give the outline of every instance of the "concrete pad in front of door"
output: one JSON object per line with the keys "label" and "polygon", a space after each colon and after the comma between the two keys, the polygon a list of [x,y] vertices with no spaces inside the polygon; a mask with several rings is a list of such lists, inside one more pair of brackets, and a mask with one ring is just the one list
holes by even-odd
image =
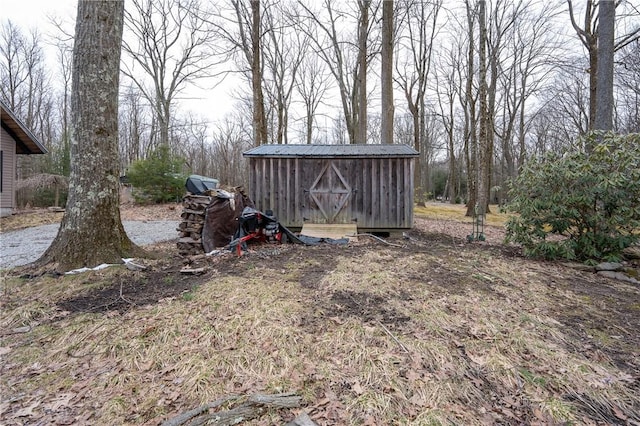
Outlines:
{"label": "concrete pad in front of door", "polygon": [[357,241],[357,224],[323,224],[305,223],[300,233],[300,234],[312,237],[338,239],[347,238],[351,241]]}

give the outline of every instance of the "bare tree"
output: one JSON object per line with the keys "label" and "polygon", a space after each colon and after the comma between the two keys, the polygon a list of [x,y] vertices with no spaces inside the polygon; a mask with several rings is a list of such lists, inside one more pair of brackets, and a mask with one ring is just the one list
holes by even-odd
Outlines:
{"label": "bare tree", "polygon": [[596,89],[596,105],[594,129],[601,130],[612,130],[613,126],[613,108],[614,104],[613,93],[614,52],[615,26],[615,0],[600,0],[599,5],[598,46],[597,56]]}
{"label": "bare tree", "polygon": [[381,139],[382,143],[393,144],[394,110],[393,83],[394,40],[394,0],[383,1],[382,24],[381,67]]}
{"label": "bare tree", "polygon": [[620,66],[616,75],[619,105],[618,108],[618,123],[616,127],[620,132],[627,133],[640,133],[640,40],[637,40],[622,49],[619,60]]}
{"label": "bare tree", "polygon": [[479,13],[478,17],[479,27],[479,106],[480,110],[479,115],[479,130],[477,160],[478,169],[476,177],[477,183],[477,191],[476,200],[477,214],[482,215],[486,215],[489,201],[488,199],[490,184],[490,173],[491,163],[493,159],[493,130],[491,126],[489,114],[487,78],[487,56],[486,52],[487,44],[486,7],[486,0],[479,0]]}
{"label": "bare tree", "polygon": [[124,14],[124,0],[79,0],[78,4],[73,59],[73,72],[71,108],[72,131],[71,140],[71,180],[66,210],[57,235],[52,244],[36,263],[41,265],[53,263],[60,271],[82,266],[94,266],[100,263],[120,263],[122,257],[134,255],[141,250],[130,241],[124,230],[119,213],[118,126],[118,94],[120,67],[120,56]]}
{"label": "bare tree", "polygon": [[53,160],[58,160],[57,141],[60,131],[56,94],[53,88],[51,74],[47,68],[43,38],[37,30],[24,31],[11,21],[3,21],[0,31],[0,97],[25,124],[43,143],[52,154],[45,156],[20,156],[17,161],[17,177],[23,179],[44,171],[48,173],[57,172],[58,164]]}
{"label": "bare tree", "polygon": [[456,151],[456,128],[455,124],[457,120],[455,110],[456,104],[456,100],[462,91],[463,82],[459,75],[462,68],[463,47],[458,40],[454,40],[450,49],[447,50],[445,55],[441,55],[441,59],[439,65],[440,73],[435,73],[438,113],[440,118],[446,135],[447,145],[448,169],[448,176],[445,191],[445,198],[448,198],[450,203],[455,203],[458,196],[457,156]]}
{"label": "bare tree", "polygon": [[[240,53],[243,60],[238,62],[240,65],[243,61],[246,65],[241,65],[241,71],[251,82],[252,116],[253,142],[255,146],[268,143],[268,135],[266,114],[263,90],[263,61],[262,40],[263,34],[262,25],[261,2],[257,0],[251,0],[249,9],[244,1],[238,0],[230,0],[233,11],[234,19],[219,25],[219,29],[230,48],[230,52]],[[230,30],[231,26],[235,26],[237,32]]]}
{"label": "bare tree", "polygon": [[275,6],[264,12],[266,22],[265,41],[263,48],[265,73],[264,74],[264,90],[269,100],[267,104],[274,119],[273,131],[274,135],[271,139],[277,144],[288,143],[289,111],[299,70],[306,54],[308,53],[308,41],[304,33],[294,31],[291,17],[296,17],[297,13],[292,10],[288,11]]}
{"label": "bare tree", "polygon": [[65,176],[69,176],[70,172],[70,133],[71,133],[69,116],[70,110],[70,96],[72,72],[72,47],[65,43],[57,43],[57,55],[60,66],[60,70],[62,78],[62,92],[59,102],[59,110],[61,115],[60,128],[60,146],[58,151],[59,159],[59,167],[58,172]]}
{"label": "bare tree", "polygon": [[304,124],[304,139],[307,144],[311,144],[313,140],[313,131],[318,109],[323,102],[325,95],[331,86],[329,81],[330,77],[327,73],[324,67],[324,63],[318,59],[317,55],[305,55],[299,71],[296,86],[297,92],[301,98],[304,106],[305,113],[303,118]]}
{"label": "bare tree", "polygon": [[198,80],[212,76],[212,70],[218,58],[212,44],[214,34],[209,27],[208,13],[200,7],[199,0],[134,0],[130,3],[133,8],[125,12],[125,22],[126,36],[123,42],[123,51],[128,55],[123,64],[123,73],[132,80],[153,108],[158,127],[160,145],[169,145],[170,126],[175,102],[181,91]]}
{"label": "bare tree", "polygon": [[[587,50],[589,66],[587,70],[590,78],[589,83],[590,90],[589,107],[589,130],[593,129],[596,121],[597,87],[598,53],[598,9],[600,2],[597,0],[585,0],[584,22],[583,27],[579,26],[576,20],[576,16],[572,0],[567,0],[571,23],[580,40]],[[614,42],[614,52],[637,40],[640,36],[640,27],[636,24],[635,28],[630,29],[627,33],[621,35]],[[637,20],[640,15],[636,7],[631,14]],[[619,2],[615,5],[622,5],[626,2]],[[603,3],[607,3],[612,0],[603,0]]]}
{"label": "bare tree", "polygon": [[261,23],[260,0],[251,0],[251,16],[252,20],[251,31],[251,49],[252,55],[251,60],[252,90],[254,101],[253,107],[254,115],[254,132],[256,133],[254,146],[267,143],[267,133],[262,85],[262,71],[261,58],[262,54],[261,45]]}
{"label": "bare tree", "polygon": [[468,67],[465,80],[465,90],[460,95],[460,100],[465,113],[464,136],[464,152],[466,168],[467,188],[467,207],[466,216],[473,216],[475,205],[477,201],[477,179],[475,179],[477,171],[477,150],[478,140],[477,123],[476,100],[476,92],[474,89],[475,59],[475,26],[477,19],[477,4],[471,4],[469,0],[465,0],[465,6],[467,25],[467,63]]}
{"label": "bare tree", "polygon": [[371,0],[358,0],[359,11],[358,30],[358,51],[357,70],[355,74],[355,94],[354,98],[356,101],[354,105],[355,130],[353,142],[362,144],[366,144],[367,140],[367,73],[369,58],[368,49],[369,11]]}
{"label": "bare tree", "polygon": [[580,40],[587,49],[589,57],[589,67],[587,71],[590,77],[589,118],[589,129],[591,129],[595,121],[596,95],[596,89],[597,85],[596,81],[597,57],[597,43],[596,10],[596,0],[586,0],[586,7],[583,28],[580,28],[575,19],[572,0],[567,0],[572,25],[578,35]]}
{"label": "bare tree", "polygon": [[136,86],[131,86],[123,87],[120,95],[119,116],[120,123],[119,127],[120,157],[121,170],[126,170],[129,165],[138,160],[145,158],[148,153],[152,151],[154,136],[151,131],[150,123],[153,121],[153,110],[146,101],[145,97]]}
{"label": "bare tree", "polygon": [[3,23],[0,44],[0,96],[12,110],[36,136],[41,137],[48,146],[50,139],[46,137],[43,127],[45,108],[51,103],[52,95],[50,89],[51,83],[46,70],[44,51],[42,45],[42,37],[36,29],[27,34],[9,20]]}
{"label": "bare tree", "polygon": [[[403,28],[399,30],[399,43],[402,49],[397,55],[396,68],[396,81],[402,90],[404,94],[408,109],[413,118],[413,147],[420,152],[426,149],[427,110],[426,97],[428,86],[428,80],[431,69],[434,40],[438,31],[438,18],[442,5],[442,0],[427,2],[416,0],[404,0],[400,2],[403,15],[401,19]],[[416,163],[415,172],[415,182],[419,187],[426,188],[428,176],[427,167],[429,166],[419,159]]]}
{"label": "bare tree", "polygon": [[211,175],[230,185],[236,186],[245,184],[248,180],[248,169],[246,161],[242,154],[246,150],[251,148],[250,138],[247,137],[246,130],[249,126],[244,120],[242,113],[236,117],[228,117],[220,124],[215,127],[213,134],[213,140],[211,146],[211,152],[207,157],[211,163],[207,170],[211,170]]}
{"label": "bare tree", "polygon": [[[562,68],[551,82],[546,86],[546,90],[541,94],[540,99],[543,105],[536,118],[539,126],[542,120],[549,129],[550,137],[558,137],[568,142],[574,140],[580,135],[585,134],[589,129],[589,102],[590,94],[588,76],[575,72],[577,65],[571,69]],[[538,154],[544,154],[541,150]],[[553,145],[561,146],[554,143]]]}
{"label": "bare tree", "polygon": [[[336,134],[341,134],[342,125],[345,126],[349,143],[363,143],[366,136],[366,71],[370,57],[370,53],[366,41],[362,39],[368,36],[370,30],[369,13],[370,1],[358,1],[356,10],[334,10],[335,2],[331,0],[324,0],[322,11],[314,11],[304,0],[297,0],[303,11],[300,17],[300,30],[305,32],[312,43],[312,50],[328,67],[336,82],[342,109],[343,118],[340,122],[340,128],[336,130]],[[342,23],[347,16],[356,24],[357,34],[349,33]],[[355,37],[356,43],[351,42]]]}

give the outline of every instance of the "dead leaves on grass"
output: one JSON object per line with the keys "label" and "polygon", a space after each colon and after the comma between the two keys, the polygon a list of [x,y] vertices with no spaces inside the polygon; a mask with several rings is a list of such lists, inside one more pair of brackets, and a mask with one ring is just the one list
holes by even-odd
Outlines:
{"label": "dead leaves on grass", "polygon": [[[105,312],[93,308],[63,317],[54,313],[56,303],[36,304],[37,296],[23,306],[13,305],[5,317],[15,328],[20,317],[41,321],[31,331],[6,336],[2,343],[2,382],[18,399],[3,399],[0,420],[17,423],[51,417],[60,423],[156,423],[225,394],[274,393],[294,389],[303,397],[304,410],[317,424],[422,424],[454,422],[460,424],[550,424],[566,422],[636,421],[638,370],[620,370],[611,364],[611,353],[583,335],[569,334],[570,327],[584,322],[590,311],[575,301],[582,296],[575,287],[589,288],[584,273],[507,257],[486,246],[461,247],[415,233],[422,239],[415,250],[361,243],[340,251],[320,248],[291,250],[265,258],[254,256],[218,260],[218,274],[185,297],[173,295],[152,302]],[[616,310],[639,299],[636,290],[627,289],[619,302],[612,288],[597,308],[610,313],[597,321],[617,324],[616,313],[607,309],[615,301]],[[250,424],[284,423],[299,412],[271,412]],[[165,289],[173,284],[157,275],[154,285]],[[64,296],[77,303],[92,291]],[[580,351],[588,346],[602,355],[590,358]],[[140,288],[148,288],[140,277],[152,275],[140,273],[136,281]],[[557,315],[571,306],[571,318]],[[616,334],[632,340],[626,332],[616,329]],[[57,317],[55,324],[39,320]],[[93,295],[105,288],[96,286]]]}

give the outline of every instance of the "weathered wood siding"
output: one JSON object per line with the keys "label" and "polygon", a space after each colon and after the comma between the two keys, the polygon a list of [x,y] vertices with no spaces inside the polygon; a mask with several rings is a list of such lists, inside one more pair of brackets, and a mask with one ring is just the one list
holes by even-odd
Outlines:
{"label": "weathered wood siding", "polygon": [[356,223],[360,230],[385,230],[408,229],[413,226],[414,183],[413,179],[414,159],[410,157],[385,158],[314,158],[270,157],[249,157],[250,171],[249,192],[258,210],[272,209],[281,223],[288,227],[299,228],[307,221],[313,223]]}
{"label": "weathered wood siding", "polygon": [[10,215],[15,205],[15,193],[14,189],[15,185],[16,163],[15,142],[11,136],[2,128],[0,128],[0,146],[2,166],[2,177],[0,197],[0,216]]}

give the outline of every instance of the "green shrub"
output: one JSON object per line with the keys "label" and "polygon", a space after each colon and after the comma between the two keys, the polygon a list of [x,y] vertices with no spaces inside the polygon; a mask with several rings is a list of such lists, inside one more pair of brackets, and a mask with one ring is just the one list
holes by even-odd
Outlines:
{"label": "green shrub", "polygon": [[563,154],[550,154],[542,160],[532,160],[523,169],[518,177],[510,183],[508,211],[519,213],[507,221],[507,242],[514,242],[522,245],[526,255],[550,259],[561,258],[584,261],[618,260],[623,249],[637,241],[640,235],[640,134],[620,136],[593,132],[589,137],[595,147],[590,155],[577,149]]}
{"label": "green shrub", "polygon": [[148,158],[134,162],[130,167],[127,174],[129,181],[133,187],[133,195],[137,202],[147,202],[160,203],[179,200],[184,194],[186,177],[181,172],[183,162],[182,158],[172,157],[167,146],[162,146],[153,152]]}

